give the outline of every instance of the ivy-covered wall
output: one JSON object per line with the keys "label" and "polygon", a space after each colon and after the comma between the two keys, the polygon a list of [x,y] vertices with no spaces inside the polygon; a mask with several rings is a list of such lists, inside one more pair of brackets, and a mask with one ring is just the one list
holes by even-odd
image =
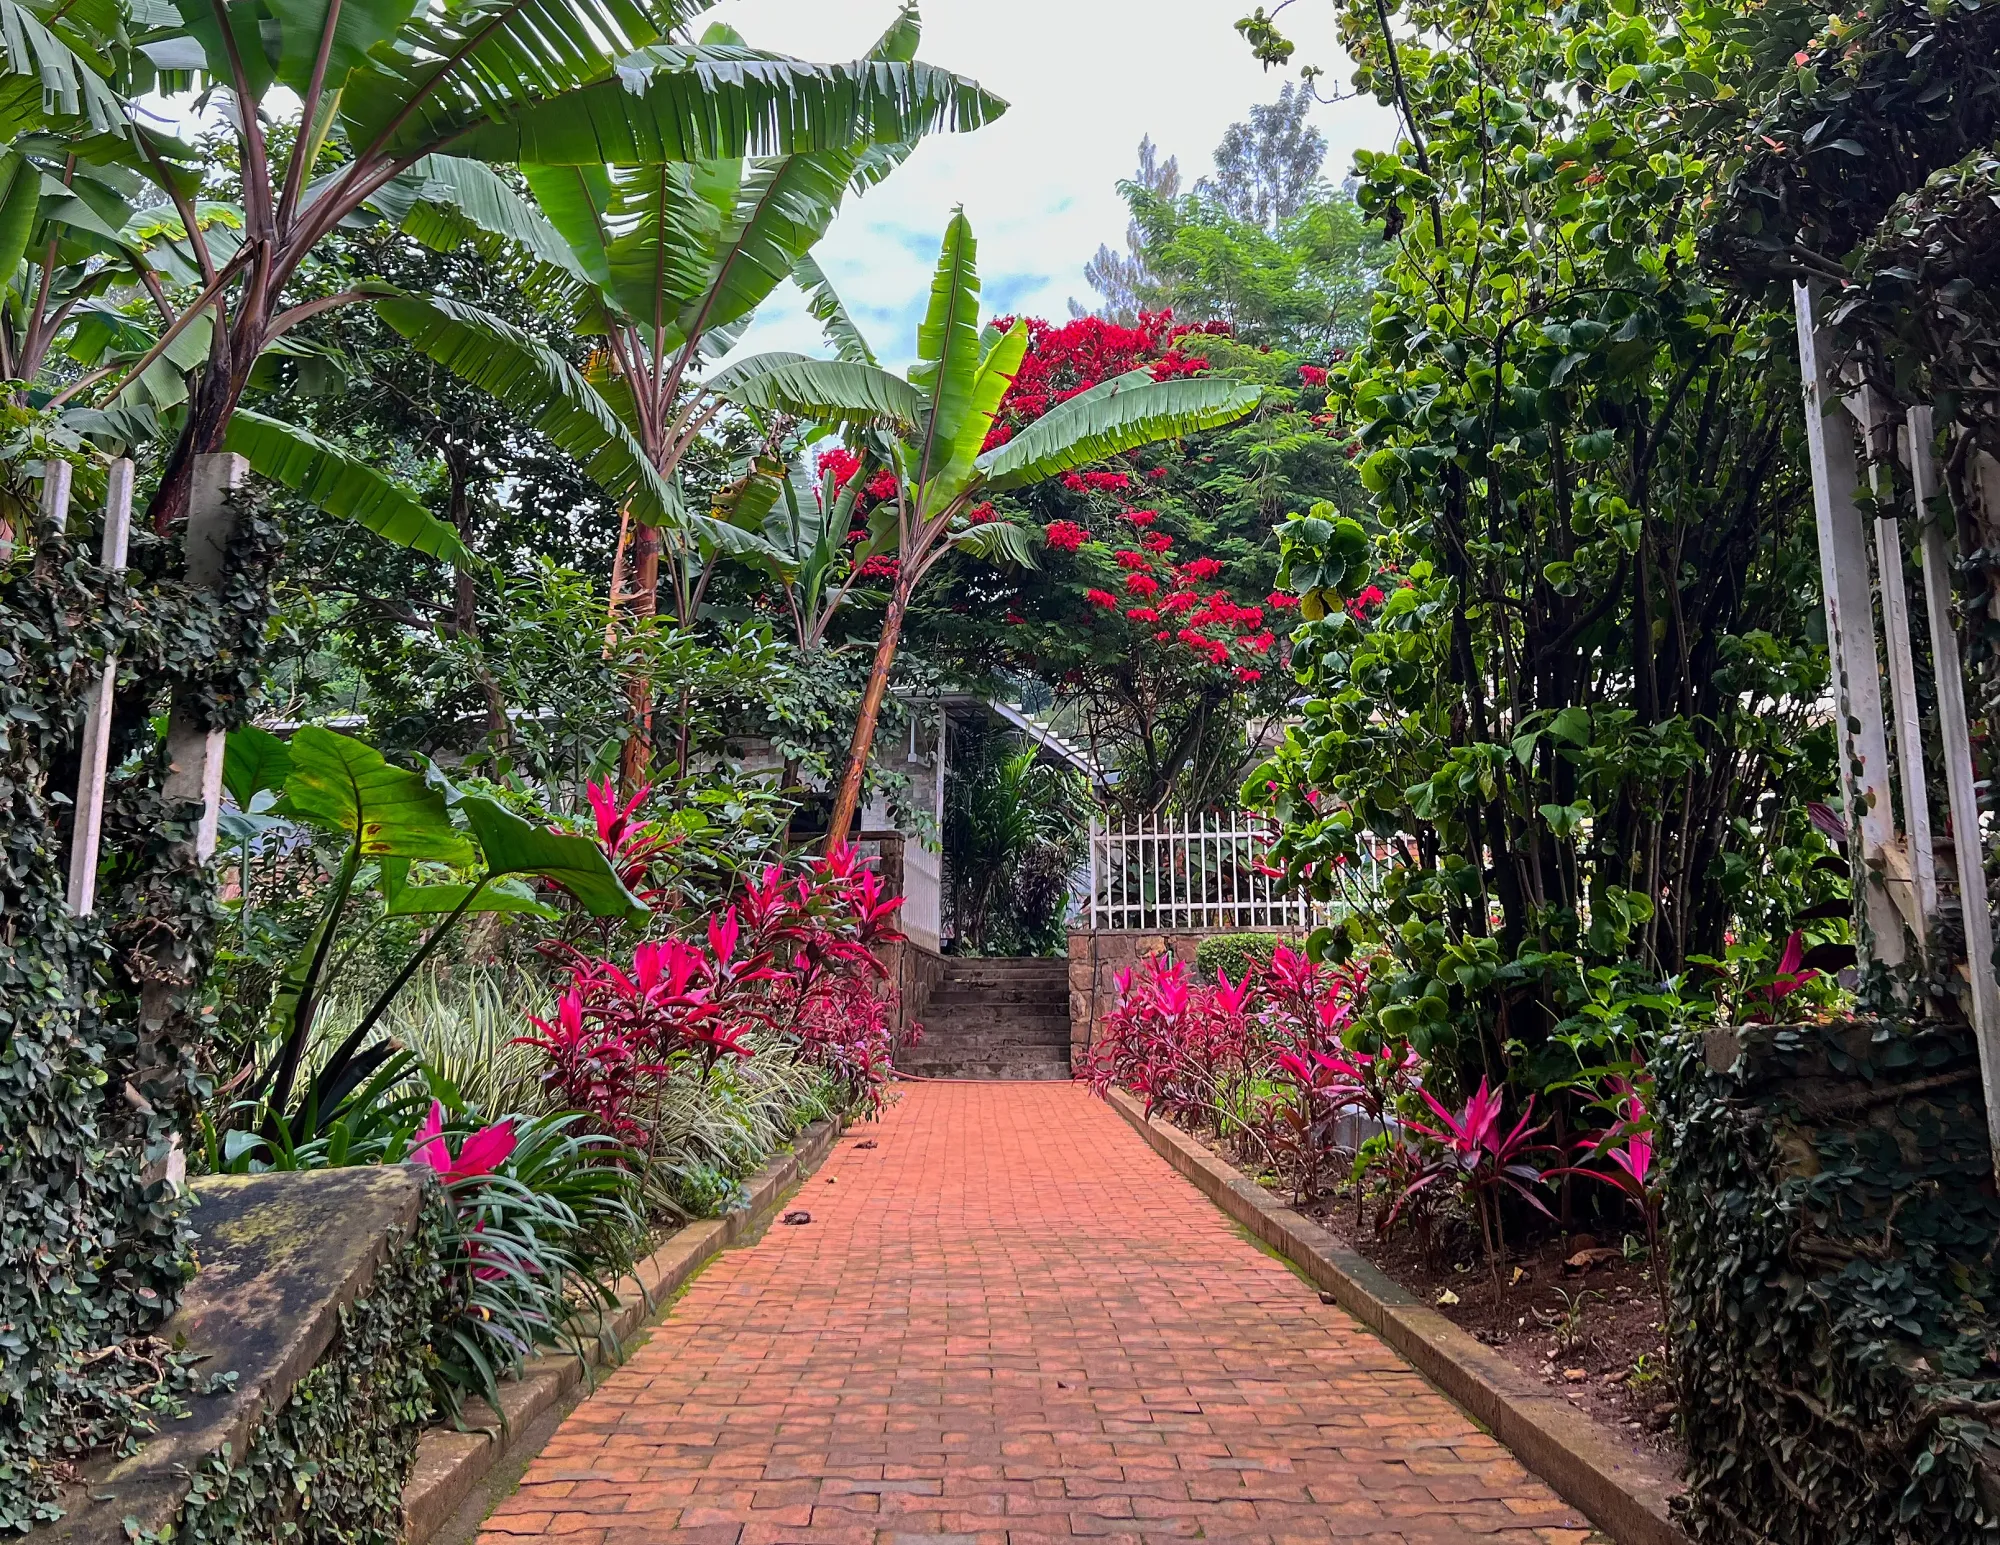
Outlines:
{"label": "ivy-covered wall", "polygon": [[441,1188],[427,1182],[424,1213],[410,1240],[377,1273],[362,1296],[341,1313],[340,1332],[283,1406],[259,1425],[240,1464],[218,1454],[199,1472],[170,1537],[175,1545],[233,1545],[237,1542],[312,1545],[398,1545],[402,1535],[401,1499],[422,1432],[435,1414],[429,1391],[432,1329],[455,1311],[456,1279],[446,1270],[453,1218]]}
{"label": "ivy-covered wall", "polygon": [[[193,998],[213,951],[214,877],[191,854],[193,807],[172,808],[161,798],[166,763],[150,723],[176,705],[226,729],[248,717],[269,620],[271,579],[282,545],[277,527],[247,500],[239,510],[220,594],[183,585],[179,541],[134,531],[129,571],[114,576],[95,564],[104,469],[79,465],[70,522],[54,528],[37,514],[41,457],[59,450],[31,417],[10,408],[0,430],[11,436],[0,473],[0,647],[0,1237],[0,1535],[55,1516],[56,1496],[86,1452],[127,1449],[148,1424],[172,1415],[191,1380],[149,1333],[171,1308],[187,1272],[193,1235],[171,1187],[146,1177],[188,1120],[203,1031]],[[120,659],[96,914],[74,919],[66,906],[69,825],[85,699],[111,653]]]}
{"label": "ivy-covered wall", "polygon": [[1963,1028],[1857,1021],[1721,1033],[1682,1044],[1658,1081],[1672,1148],[1667,1214],[1674,1245],[1674,1352],[1689,1451],[1688,1531],[1699,1541],[1749,1545],[1944,1545],[2000,1540],[2000,1305],[1995,1299],[2000,1223],[1975,1047]]}

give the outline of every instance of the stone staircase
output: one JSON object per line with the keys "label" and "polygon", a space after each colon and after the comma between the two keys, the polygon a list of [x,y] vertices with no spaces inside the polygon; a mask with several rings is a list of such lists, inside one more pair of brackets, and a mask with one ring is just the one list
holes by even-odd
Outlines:
{"label": "stone staircase", "polygon": [[918,1018],[925,1031],[919,1044],[908,1049],[897,1063],[899,1070],[920,1077],[1007,1080],[1067,1080],[1070,1076],[1070,1032],[1067,961],[1059,957],[1026,959],[947,959],[943,976]]}

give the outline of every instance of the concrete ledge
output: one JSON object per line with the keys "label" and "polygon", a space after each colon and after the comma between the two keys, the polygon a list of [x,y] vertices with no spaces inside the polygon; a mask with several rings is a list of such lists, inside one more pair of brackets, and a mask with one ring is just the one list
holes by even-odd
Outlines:
{"label": "concrete ledge", "polygon": [[1561,1397],[1550,1394],[1496,1351],[1477,1341],[1303,1215],[1275,1200],[1268,1192],[1169,1123],[1148,1121],[1142,1102],[1123,1090],[1112,1090],[1108,1101],[1178,1172],[1404,1356],[1437,1387],[1515,1453],[1522,1463],[1621,1545],[1690,1545],[1666,1505],[1680,1486],[1654,1456],[1622,1444]]}
{"label": "concrete ledge", "polygon": [[777,1155],[746,1181],[747,1204],[719,1218],[699,1221],[677,1232],[636,1267],[632,1278],[639,1289],[601,1316],[583,1359],[567,1354],[543,1354],[530,1360],[519,1377],[501,1385],[501,1412],[494,1413],[480,1401],[467,1403],[466,1424],[491,1431],[464,1431],[436,1426],[424,1434],[403,1497],[405,1545],[423,1545],[446,1527],[489,1474],[511,1461],[525,1461],[547,1436],[533,1429],[574,1395],[588,1370],[616,1360],[632,1337],[663,1314],[672,1299],[702,1267],[723,1250],[754,1238],[769,1224],[790,1192],[825,1160],[841,1130],[837,1122],[820,1121],[800,1132],[790,1152]]}

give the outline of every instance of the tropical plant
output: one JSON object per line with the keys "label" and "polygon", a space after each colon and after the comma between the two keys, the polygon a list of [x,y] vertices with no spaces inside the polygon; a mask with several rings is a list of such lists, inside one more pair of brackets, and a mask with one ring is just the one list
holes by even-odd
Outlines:
{"label": "tropical plant", "polygon": [[943,848],[954,934],[958,947],[978,953],[1053,953],[1064,947],[1063,924],[1072,879],[1086,858],[1088,791],[1075,771],[1049,760],[1037,744],[1018,745],[1011,734],[978,736],[964,756],[953,754],[948,761],[957,776],[948,782]]}
{"label": "tropical plant", "polygon": [[1437,1120],[1435,1126],[1409,1120],[1407,1129],[1436,1145],[1396,1202],[1392,1218],[1426,1190],[1441,1184],[1456,1190],[1477,1216],[1497,1302],[1502,1291],[1501,1264],[1506,1251],[1502,1204],[1503,1196],[1511,1193],[1545,1215],[1550,1215],[1538,1192],[1546,1172],[1532,1161],[1553,1148],[1532,1141],[1543,1129],[1531,1126],[1534,1098],[1530,1095],[1523,1113],[1512,1128],[1502,1131],[1502,1095],[1484,1080],[1458,1113],[1453,1112],[1426,1090],[1421,1095]]}
{"label": "tropical plant", "polygon": [[866,463],[891,473],[895,487],[871,517],[871,530],[895,562],[876,649],[830,821],[829,844],[845,842],[856,815],[873,736],[910,603],[927,575],[952,551],[1029,563],[1032,551],[1021,527],[980,517],[978,506],[990,496],[1037,483],[1125,451],[1241,418],[1257,405],[1262,391],[1232,383],[1192,379],[1157,380],[1151,371],[1131,371],[1074,396],[1017,435],[995,432],[995,422],[1028,348],[1028,328],[1018,320],[1006,329],[980,329],[976,242],[961,208],[947,228],[917,344],[918,361],[905,380],[875,365],[844,314],[828,302],[829,334],[844,357],[830,361],[770,354],[745,363],[727,387],[733,399],[749,406],[847,426]]}
{"label": "tropical plant", "polygon": [[[1297,882],[1328,899],[1366,848],[1387,844],[1393,871],[1370,915],[1320,945],[1384,939],[1398,967],[1378,981],[1380,1024],[1472,1083],[1476,1071],[1501,1067],[1525,1091],[1574,1072],[1562,1028],[1587,1004],[1600,966],[1654,985],[1720,948],[1725,931],[1786,933],[1807,902],[1799,873],[1830,852],[1806,811],[1835,784],[1831,727],[1820,710],[1825,664],[1791,315],[1717,290],[1698,264],[1699,216],[1726,144],[1683,92],[1701,87],[1699,19],[1646,8],[1351,3],[1339,10],[1360,87],[1399,115],[1399,148],[1360,156],[1359,202],[1390,242],[1366,340],[1329,375],[1329,408],[1359,437],[1368,500],[1286,525],[1287,576],[1310,619],[1293,633],[1292,662],[1305,692],[1299,719],[1242,791],[1283,823],[1277,854]],[[1345,605],[1373,584],[1386,599],[1359,619]]]}
{"label": "tropical plant", "polygon": [[[570,305],[580,331],[604,337],[604,352],[585,373],[503,320],[449,299],[397,295],[377,301],[377,312],[420,350],[499,398],[572,454],[624,509],[612,579],[612,611],[643,620],[658,612],[662,558],[671,586],[671,615],[684,625],[693,622],[714,553],[735,546],[734,527],[687,511],[676,472],[756,361],[700,381],[701,366],[732,344],[758,305],[787,277],[824,233],[850,187],[864,188],[886,175],[931,127],[971,128],[998,115],[1004,104],[962,81],[944,82],[912,61],[920,30],[912,2],[855,71],[856,80],[908,80],[916,90],[891,113],[842,137],[803,135],[772,160],[747,160],[750,139],[632,161],[614,154],[574,163],[524,153],[524,173],[566,249]],[[650,752],[651,678],[636,672],[630,680],[634,735],[626,741],[623,776],[628,789],[643,777]],[[730,28],[710,28],[696,54],[741,61],[754,57]]]}
{"label": "tropical plant", "polygon": [[[341,852],[312,929],[278,985],[270,1016],[268,1058],[249,1092],[259,1117],[257,1134],[241,1134],[236,1141],[295,1146],[314,1137],[380,1069],[394,1061],[397,1047],[370,1039],[384,1013],[462,917],[475,912],[555,914],[525,882],[538,879],[561,889],[593,917],[645,919],[648,909],[625,889],[595,841],[536,827],[487,795],[459,792],[420,773],[396,767],[360,740],[308,725],[285,743],[255,728],[235,732],[224,776],[239,807],[250,807],[264,789],[283,789],[273,813],[335,838]],[[440,919],[336,1047],[319,1059],[301,1094],[295,1087],[313,1044],[315,1023],[351,896],[366,864],[373,870],[388,916]],[[450,793],[465,827],[454,824],[446,804]]]}
{"label": "tropical plant", "polygon": [[[195,202],[199,179],[186,148],[138,122],[108,124],[111,157],[145,168],[173,205],[200,290],[117,381],[142,374],[201,318],[221,317],[149,512],[158,531],[187,509],[195,456],[230,444],[232,418],[260,358],[308,316],[366,297],[362,288],[288,305],[288,292],[308,257],[344,219],[380,202],[429,208],[428,228],[452,241],[470,225],[518,242],[559,267],[577,268],[546,222],[507,197],[488,163],[597,168],[906,144],[934,126],[983,122],[1001,106],[969,81],[902,59],[813,66],[727,42],[691,44],[677,40],[693,9],[675,0],[621,9],[592,4],[353,11],[330,0],[283,12],[242,0],[225,14],[155,12],[136,24],[119,86],[130,93],[197,88],[230,100],[240,198],[232,218],[206,231]],[[318,438],[274,422],[249,421],[233,445],[327,503],[380,501],[398,491],[370,467]],[[265,103],[277,87],[298,97],[299,113],[289,139],[271,132]]]}

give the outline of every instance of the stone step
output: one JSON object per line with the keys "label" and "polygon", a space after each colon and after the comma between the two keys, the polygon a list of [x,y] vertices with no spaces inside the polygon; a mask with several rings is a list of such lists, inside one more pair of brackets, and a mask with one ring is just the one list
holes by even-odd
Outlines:
{"label": "stone step", "polygon": [[946,1064],[899,1064],[899,1070],[923,1078],[988,1080],[1001,1081],[1072,1081],[1068,1063],[1049,1060],[1005,1059]]}
{"label": "stone step", "polygon": [[973,1006],[998,1005],[1055,1005],[1067,1012],[1068,989],[1053,990],[1000,987],[957,987],[934,990],[926,1001],[930,1004]]}
{"label": "stone step", "polygon": [[1066,1011],[1018,1012],[961,1006],[948,1006],[942,1011],[934,1005],[917,1019],[928,1028],[951,1026],[970,1030],[998,1026],[1025,1026],[1039,1030],[1061,1028],[1066,1035],[1071,1021]]}

